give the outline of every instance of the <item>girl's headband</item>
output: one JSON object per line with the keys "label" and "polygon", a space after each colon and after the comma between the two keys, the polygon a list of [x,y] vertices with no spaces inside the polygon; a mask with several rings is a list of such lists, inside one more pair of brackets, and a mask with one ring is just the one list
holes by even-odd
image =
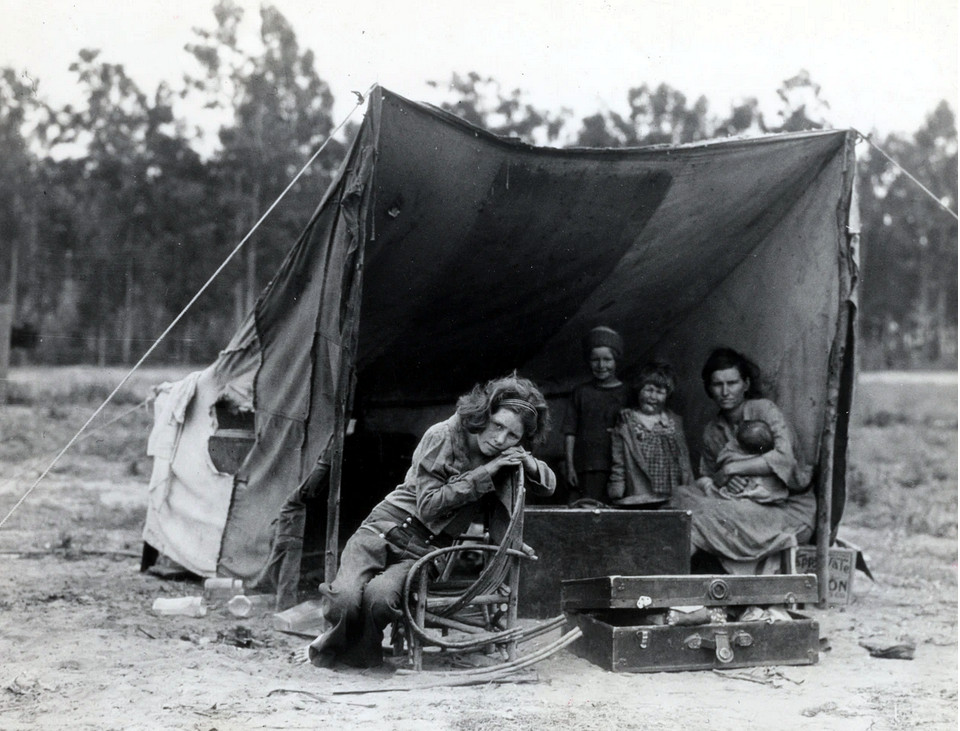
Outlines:
{"label": "girl's headband", "polygon": [[507,398],[499,401],[499,407],[505,407],[523,410],[525,410],[531,414],[536,418],[539,416],[536,408],[526,401],[518,398]]}

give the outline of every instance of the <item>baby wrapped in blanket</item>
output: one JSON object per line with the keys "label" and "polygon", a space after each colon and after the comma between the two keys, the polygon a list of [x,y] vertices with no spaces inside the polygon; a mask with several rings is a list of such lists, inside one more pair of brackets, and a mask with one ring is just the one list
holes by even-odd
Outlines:
{"label": "baby wrapped in blanket", "polygon": [[[717,463],[721,466],[730,462],[754,458],[772,450],[775,446],[773,433],[768,424],[759,420],[743,420],[736,430],[736,439],[730,441],[722,448],[717,457]],[[727,484],[719,486],[719,495],[731,499],[747,498],[759,503],[775,503],[783,501],[790,495],[786,485],[773,474],[758,476],[746,476],[749,485],[741,491],[735,491]]]}

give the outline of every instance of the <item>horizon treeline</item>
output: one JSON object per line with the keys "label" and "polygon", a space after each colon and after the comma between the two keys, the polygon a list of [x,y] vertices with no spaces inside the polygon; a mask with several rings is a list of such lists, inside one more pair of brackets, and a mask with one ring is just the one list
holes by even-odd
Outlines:
{"label": "horizon treeline", "polygon": [[[0,67],[0,302],[13,303],[14,345],[12,364],[131,364],[139,358],[185,306],[334,129],[333,94],[283,14],[265,5],[258,18],[248,18],[228,0],[215,5],[210,29],[196,29],[194,42],[185,48],[194,69],[174,86],[165,81],[150,93],[139,88],[120,65],[104,60],[96,49],[83,49],[71,66],[82,101],[56,108],[38,99],[26,74]],[[895,166],[865,143],[858,147],[858,187],[862,225],[860,320],[862,365],[867,368],[957,368],[957,222]],[[441,107],[495,133],[553,146],[622,147],[831,128],[829,104],[810,75],[801,69],[777,89],[781,109],[768,119],[752,97],[715,112],[705,97],[691,99],[669,85],[640,83],[627,92],[627,114],[604,110],[575,120],[570,110],[537,109],[520,89],[504,89],[496,80],[472,71],[428,82],[446,95]],[[195,364],[209,361],[222,349],[305,226],[338,167],[359,124],[351,121],[326,147],[284,199],[151,357],[156,362]],[[871,138],[955,212],[957,208],[957,130],[954,110],[943,100],[914,134]],[[239,43],[241,25],[259,22],[259,47],[253,52]]]}

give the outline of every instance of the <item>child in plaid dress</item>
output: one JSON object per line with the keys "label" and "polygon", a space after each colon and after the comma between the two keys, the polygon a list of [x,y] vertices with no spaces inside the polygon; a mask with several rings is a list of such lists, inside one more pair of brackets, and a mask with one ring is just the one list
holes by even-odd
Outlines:
{"label": "child in plaid dress", "polygon": [[643,366],[638,377],[639,407],[635,409],[622,409],[612,435],[612,465],[607,494],[615,506],[660,508],[668,503],[676,486],[693,482],[693,475],[681,417],[665,408],[666,400],[675,388],[676,382],[672,369],[666,363],[654,362]]}

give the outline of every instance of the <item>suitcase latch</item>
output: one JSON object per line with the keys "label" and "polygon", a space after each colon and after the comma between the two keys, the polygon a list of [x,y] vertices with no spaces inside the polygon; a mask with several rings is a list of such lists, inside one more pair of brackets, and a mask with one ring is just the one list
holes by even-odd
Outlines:
{"label": "suitcase latch", "polygon": [[698,633],[688,636],[684,641],[684,645],[689,649],[695,650],[706,649],[713,649],[718,662],[725,664],[731,662],[734,658],[733,646],[747,647],[753,644],[753,638],[749,633],[742,631],[735,631],[732,636],[725,630],[715,632],[712,636]]}
{"label": "suitcase latch", "polygon": [[726,581],[722,579],[714,579],[710,584],[708,588],[708,593],[712,599],[720,601],[726,599],[729,594],[729,587]]}

